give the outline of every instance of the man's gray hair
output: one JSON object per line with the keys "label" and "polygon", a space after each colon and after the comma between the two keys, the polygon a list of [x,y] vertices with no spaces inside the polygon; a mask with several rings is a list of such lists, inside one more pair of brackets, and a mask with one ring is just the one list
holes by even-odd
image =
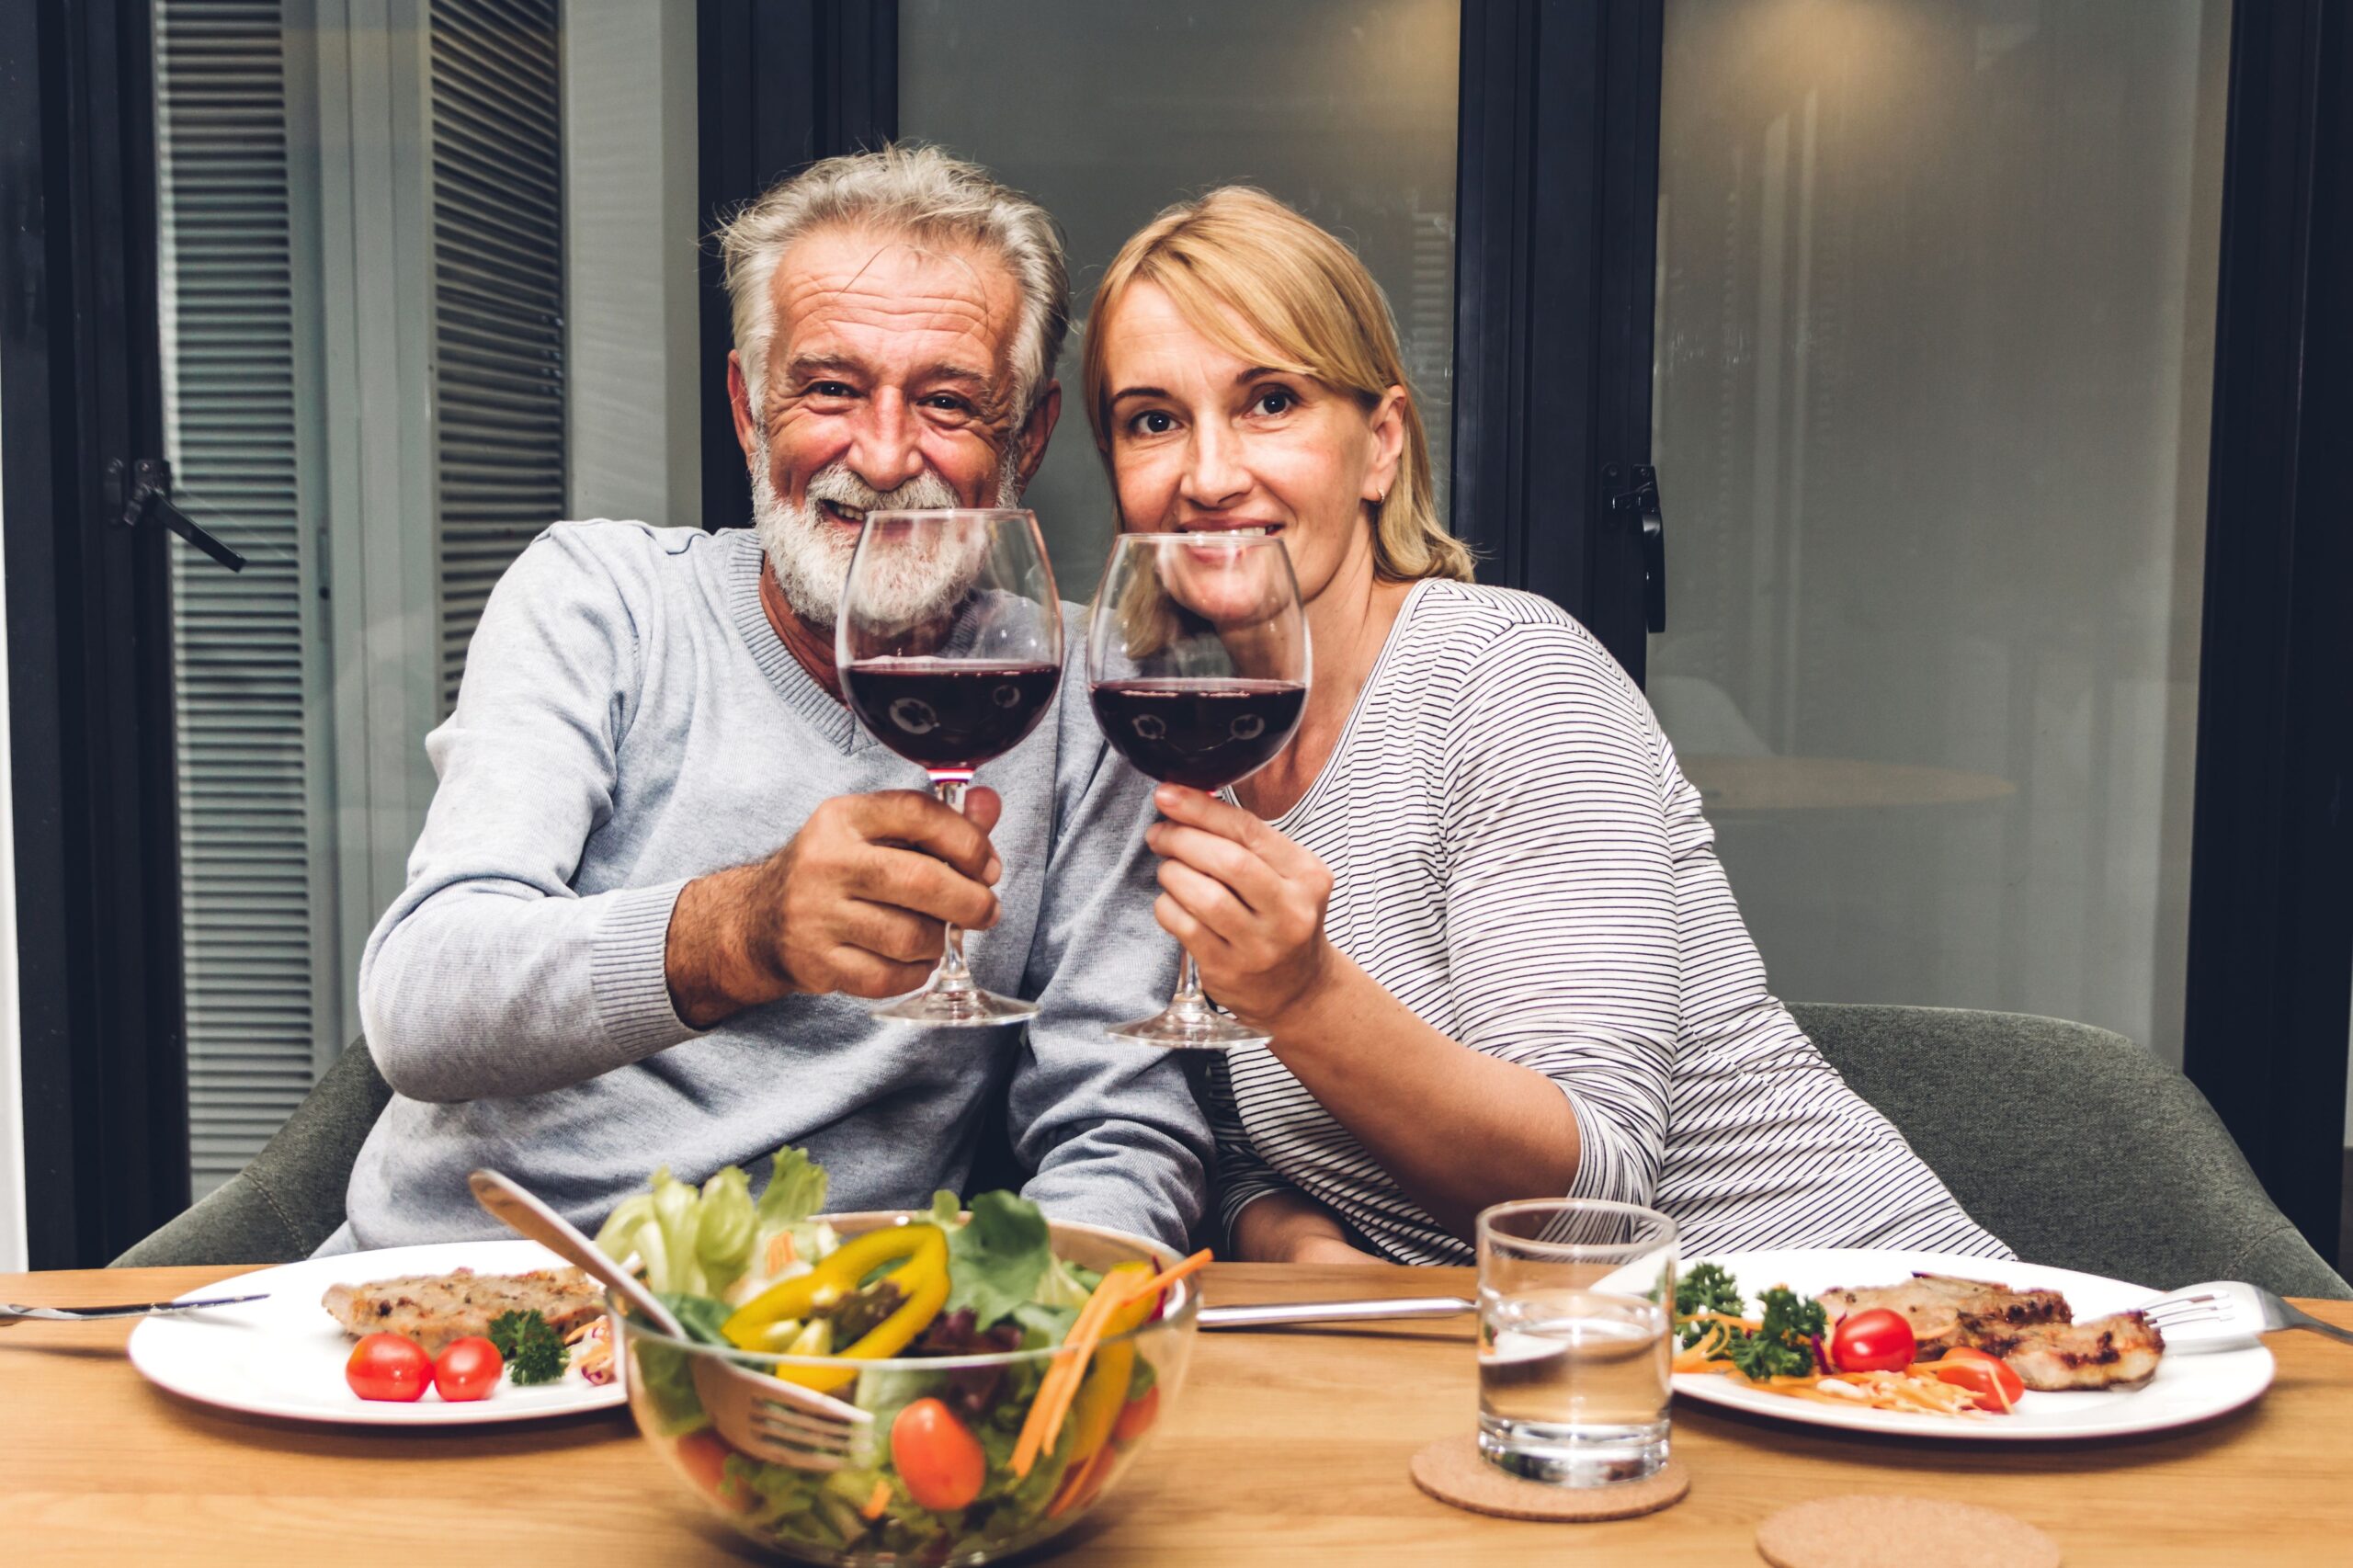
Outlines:
{"label": "man's gray hair", "polygon": [[731,298],[733,336],[756,424],[766,433],[763,391],[776,316],[772,287],[777,263],[795,241],[824,230],[862,230],[992,251],[1002,258],[1018,284],[1023,307],[1013,355],[1013,414],[1025,420],[1051,379],[1069,323],[1067,267],[1062,241],[1045,210],[978,166],[926,145],[896,146],[824,159],[777,185],[740,210],[719,229],[725,283]]}

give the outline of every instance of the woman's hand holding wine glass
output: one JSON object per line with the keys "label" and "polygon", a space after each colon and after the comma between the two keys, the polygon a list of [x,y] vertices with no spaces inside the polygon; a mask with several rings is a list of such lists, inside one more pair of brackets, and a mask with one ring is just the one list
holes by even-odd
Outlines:
{"label": "woman's hand holding wine glass", "polygon": [[[1330,881],[1310,856],[1239,808],[1211,797],[1266,766],[1290,741],[1303,710],[1310,676],[1308,632],[1290,558],[1279,538],[1236,530],[1124,534],[1117,540],[1090,615],[1088,661],[1091,702],[1108,741],[1142,771],[1175,788],[1160,792],[1167,821],[1153,829],[1154,846],[1171,857],[1161,871],[1160,923],[1185,944],[1177,994],[1161,1015],[1111,1030],[1118,1037],[1168,1047],[1222,1050],[1268,1042],[1271,1036],[1247,1020],[1272,1017],[1303,992],[1331,950],[1321,933]],[[1242,1013],[1243,1023],[1221,1014],[1201,993],[1204,967],[1220,976],[1219,995]]]}
{"label": "woman's hand holding wine glass", "polygon": [[1168,785],[1154,793],[1165,819],[1147,832],[1147,844],[1163,859],[1156,917],[1193,954],[1204,989],[1240,1021],[1273,1034],[1286,1014],[1315,995],[1336,965],[1347,962],[1324,936],[1324,917],[1334,881],[1320,859],[1242,807],[1201,791]]}

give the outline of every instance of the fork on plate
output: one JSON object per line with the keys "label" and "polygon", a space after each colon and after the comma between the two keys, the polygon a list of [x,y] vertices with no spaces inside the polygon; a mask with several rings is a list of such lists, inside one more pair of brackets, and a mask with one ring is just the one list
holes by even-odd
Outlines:
{"label": "fork on plate", "polygon": [[157,1302],[86,1307],[43,1307],[0,1302],[0,1322],[17,1319],[75,1322],[176,1313],[267,1300],[267,1292],[254,1294]]}
{"label": "fork on plate", "polygon": [[2353,1332],[2330,1324],[2298,1309],[2268,1289],[2239,1281],[2216,1281],[2190,1286],[2168,1293],[2138,1309],[2143,1318],[2165,1334],[2167,1347],[2191,1351],[2231,1348],[2256,1342],[2260,1334],[2290,1328],[2306,1329],[2353,1345]]}
{"label": "fork on plate", "polygon": [[[718,1433],[740,1451],[770,1463],[810,1471],[829,1471],[873,1460],[876,1439],[871,1414],[829,1395],[750,1369],[729,1359],[723,1349],[699,1346],[677,1353],[693,1356],[692,1375],[699,1397]],[[642,1283],[602,1253],[590,1239],[537,1197],[495,1170],[475,1170],[469,1178],[474,1196],[484,1210],[527,1238],[537,1241],[593,1277],[662,1333],[678,1341],[694,1343],[679,1321]]]}

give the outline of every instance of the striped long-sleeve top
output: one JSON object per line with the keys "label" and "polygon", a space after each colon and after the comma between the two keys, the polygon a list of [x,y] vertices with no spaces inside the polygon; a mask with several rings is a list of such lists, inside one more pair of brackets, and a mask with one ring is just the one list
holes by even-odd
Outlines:
{"label": "striped long-sleeve top", "polygon": [[[1677,1221],[1685,1256],[1749,1247],[1836,1245],[1922,1248],[2006,1258],[2009,1251],[1971,1220],[1888,1121],[1850,1091],[1773,995],[1713,850],[1713,834],[1642,694],[1593,636],[1552,602],[1509,589],[1426,580],[1411,591],[1333,755],[1303,798],[1272,825],[1322,858],[1336,879],[1325,927],[1331,941],[1421,1018],[1462,1045],[1543,1074],[1568,1097],[1581,1145],[1570,1194],[1654,1204]],[[1334,1211],[1376,1249],[1403,1263],[1469,1263],[1473,1250],[1418,1206],[1267,1048],[1245,1048],[1213,1063],[1206,1078],[1227,1224],[1252,1200],[1290,1186]]]}

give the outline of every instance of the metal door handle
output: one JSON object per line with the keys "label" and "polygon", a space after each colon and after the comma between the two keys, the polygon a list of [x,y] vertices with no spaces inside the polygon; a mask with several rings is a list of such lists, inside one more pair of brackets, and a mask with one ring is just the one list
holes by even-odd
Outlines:
{"label": "metal door handle", "polygon": [[169,462],[160,459],[143,458],[126,467],[119,459],[108,460],[106,472],[108,504],[119,506],[119,524],[136,528],[153,510],[168,528],[229,571],[243,572],[246,560],[176,506],[171,497],[172,475]]}
{"label": "metal door handle", "polygon": [[[1644,619],[1647,631],[1657,634],[1665,629],[1665,566],[1663,518],[1655,466],[1646,464],[1626,467],[1611,464],[1603,472],[1612,517],[1631,520],[1638,528],[1643,564]],[[1626,488],[1618,488],[1626,480],[1631,481]]]}

